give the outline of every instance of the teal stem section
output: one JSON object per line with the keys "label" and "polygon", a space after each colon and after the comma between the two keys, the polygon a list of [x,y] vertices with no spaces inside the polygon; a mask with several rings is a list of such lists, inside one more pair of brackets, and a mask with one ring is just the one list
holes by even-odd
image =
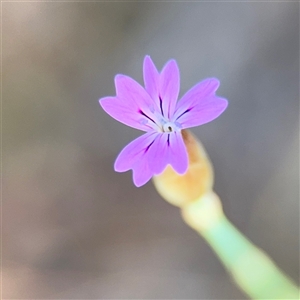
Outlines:
{"label": "teal stem section", "polygon": [[223,214],[210,226],[200,231],[199,232],[213,249],[237,284],[247,295],[254,299],[299,299],[299,288],[284,274],[280,270],[268,256],[260,249],[255,246],[236,229]]}

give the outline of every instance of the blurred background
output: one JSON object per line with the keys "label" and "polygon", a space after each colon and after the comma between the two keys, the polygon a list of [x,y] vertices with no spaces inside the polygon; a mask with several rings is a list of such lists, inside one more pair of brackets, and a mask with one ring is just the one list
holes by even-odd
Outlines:
{"label": "blurred background", "polygon": [[179,210],[162,200],[150,182],[139,189],[132,184],[131,173],[115,173],[113,169],[114,160],[121,149],[141,132],[122,125],[107,115],[98,104],[98,98],[115,94],[113,78],[118,73],[127,74],[142,83],[142,61],[148,53],[160,70],[169,58],[177,59],[181,73],[181,95],[198,82],[213,75],[222,81],[217,94],[229,100],[229,106],[226,112],[214,122],[192,129],[206,149],[215,167],[215,190],[220,195],[226,215],[249,239],[268,253],[274,260],[294,281],[299,282],[299,23],[299,3],[249,3],[242,2],[180,3],[131,1],[127,2],[6,2],[2,4],[2,35],[3,197],[2,247],[3,263],[3,299],[132,299],[136,298],[169,299],[246,299],[245,295],[236,288],[207,244],[192,230],[183,223]]}

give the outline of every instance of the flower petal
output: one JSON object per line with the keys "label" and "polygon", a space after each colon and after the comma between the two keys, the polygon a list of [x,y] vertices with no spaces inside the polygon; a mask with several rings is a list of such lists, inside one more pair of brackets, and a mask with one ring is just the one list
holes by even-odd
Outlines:
{"label": "flower petal", "polygon": [[168,149],[169,155],[168,159],[170,164],[176,172],[180,174],[184,174],[187,171],[188,167],[188,156],[181,132],[174,132],[170,134],[169,145]]}
{"label": "flower petal", "polygon": [[213,97],[204,100],[200,103],[194,107],[187,113],[181,116],[178,120],[182,127],[182,129],[198,126],[209,122],[215,119],[222,114],[228,105],[228,101],[226,99],[217,97]]}
{"label": "flower petal", "polygon": [[165,133],[160,133],[156,138],[155,140],[151,146],[148,151],[147,156],[148,161],[153,173],[157,175],[158,174],[162,173],[164,169],[165,169],[169,162],[169,134]]}
{"label": "flower petal", "polygon": [[152,168],[150,168],[148,157],[148,151],[152,146],[156,140],[159,134],[155,132],[150,132],[152,133],[147,133],[134,140],[123,149],[116,159],[114,167],[115,171],[122,172],[127,171],[132,168],[133,172],[133,178],[134,184],[138,187],[142,186],[148,181],[149,181],[154,174]]}
{"label": "flower petal", "polygon": [[184,174],[188,167],[188,158],[186,149],[180,132],[164,133],[149,132],[141,136],[133,141],[124,148],[118,156],[115,162],[114,169],[118,172],[123,172],[133,169],[133,181],[136,186],[141,186],[151,179],[153,175],[162,173],[169,163],[178,174]]}
{"label": "flower petal", "polygon": [[127,76],[119,74],[115,76],[115,82],[117,97],[121,99],[125,104],[133,110],[137,112],[137,113],[141,111],[153,119],[155,118],[154,112],[155,112],[156,105],[149,95],[141,85],[131,78]]}
{"label": "flower petal", "polygon": [[147,151],[149,147],[154,141],[159,134],[160,133],[154,132],[152,131],[141,136],[134,140],[126,146],[123,149],[118,156],[115,162],[114,167],[115,171],[120,172],[124,172],[134,168],[136,164],[139,160],[145,160],[144,156]]}
{"label": "flower petal", "polygon": [[122,101],[117,97],[106,97],[99,100],[100,105],[101,105],[105,112],[115,119],[124,124],[131,127],[145,131],[147,131],[151,129],[148,125],[147,126],[148,122],[138,111],[137,113],[137,108],[133,110],[133,107],[128,106],[126,102]]}
{"label": "flower petal", "polygon": [[179,132],[173,132],[171,133],[161,133],[155,140],[149,149],[147,153],[147,158],[149,162],[149,165],[153,172],[153,174],[157,175],[163,172],[167,165],[170,164],[176,172],[180,174],[184,174],[188,167],[188,160],[187,151],[183,141],[182,134]]}
{"label": "flower petal", "polygon": [[160,104],[159,99],[159,73],[150,57],[151,56],[146,55],[144,59],[143,68],[143,73],[145,88],[147,92],[148,92],[150,96],[155,102],[158,108]]}
{"label": "flower petal", "polygon": [[162,110],[162,114],[167,118],[171,118],[175,110],[176,104],[178,97],[180,86],[180,78],[179,69],[177,64],[175,60],[170,60],[164,67],[160,75],[159,98],[161,102],[160,106]]}
{"label": "flower petal", "polygon": [[158,111],[157,105],[151,98],[144,88],[131,78],[127,76],[118,74],[115,78],[115,82],[117,97],[106,97],[99,100],[100,104],[107,113],[117,120],[129,126],[145,131],[147,131],[158,128],[159,120],[157,115],[154,110]]}
{"label": "flower petal", "polygon": [[139,187],[145,184],[152,178],[153,174],[152,170],[150,168],[147,160],[140,160],[136,165],[134,169],[133,170],[133,181],[136,186]]}
{"label": "flower petal", "polygon": [[204,80],[196,85],[186,93],[178,103],[177,108],[172,120],[177,122],[181,124],[182,128],[187,128],[201,125],[211,121],[219,116],[226,108],[228,104],[227,100],[219,97],[215,96],[215,92],[219,85],[219,81],[214,78]]}

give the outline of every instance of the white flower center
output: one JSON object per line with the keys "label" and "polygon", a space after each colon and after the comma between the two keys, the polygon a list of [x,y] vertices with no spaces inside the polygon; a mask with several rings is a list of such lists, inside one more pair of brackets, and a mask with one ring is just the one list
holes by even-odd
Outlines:
{"label": "white flower center", "polygon": [[163,128],[162,126],[163,132],[172,132],[177,131],[178,128],[177,127],[174,123],[170,122],[165,122],[167,123],[163,124]]}
{"label": "white flower center", "polygon": [[156,112],[152,115],[150,117],[141,111],[140,112],[143,117],[139,119],[139,123],[159,132],[167,133],[174,132],[180,132],[182,128],[180,123],[176,122],[172,122],[160,114]]}

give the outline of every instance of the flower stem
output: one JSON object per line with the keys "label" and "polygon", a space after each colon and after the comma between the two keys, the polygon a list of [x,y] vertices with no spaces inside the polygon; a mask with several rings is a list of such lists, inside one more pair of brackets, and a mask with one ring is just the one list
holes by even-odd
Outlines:
{"label": "flower stem", "polygon": [[241,290],[254,299],[299,299],[299,291],[295,284],[284,274],[278,268],[270,258],[260,249],[254,245],[240,233],[226,217],[223,212],[219,198],[212,192],[201,197],[197,200],[189,204],[182,207],[182,214],[186,223],[197,231],[207,242],[215,252]]}
{"label": "flower stem", "polygon": [[191,132],[184,130],[182,133],[189,157],[189,168],[185,175],[179,175],[169,167],[161,174],[153,178],[154,185],[163,198],[170,203],[181,208],[183,218],[187,224],[197,231],[209,244],[234,280],[237,285],[245,294],[254,299],[299,299],[299,291],[295,284],[287,277],[263,251],[254,245],[236,229],[224,215],[221,202],[219,198],[213,191],[213,169],[210,161],[202,145]]}

